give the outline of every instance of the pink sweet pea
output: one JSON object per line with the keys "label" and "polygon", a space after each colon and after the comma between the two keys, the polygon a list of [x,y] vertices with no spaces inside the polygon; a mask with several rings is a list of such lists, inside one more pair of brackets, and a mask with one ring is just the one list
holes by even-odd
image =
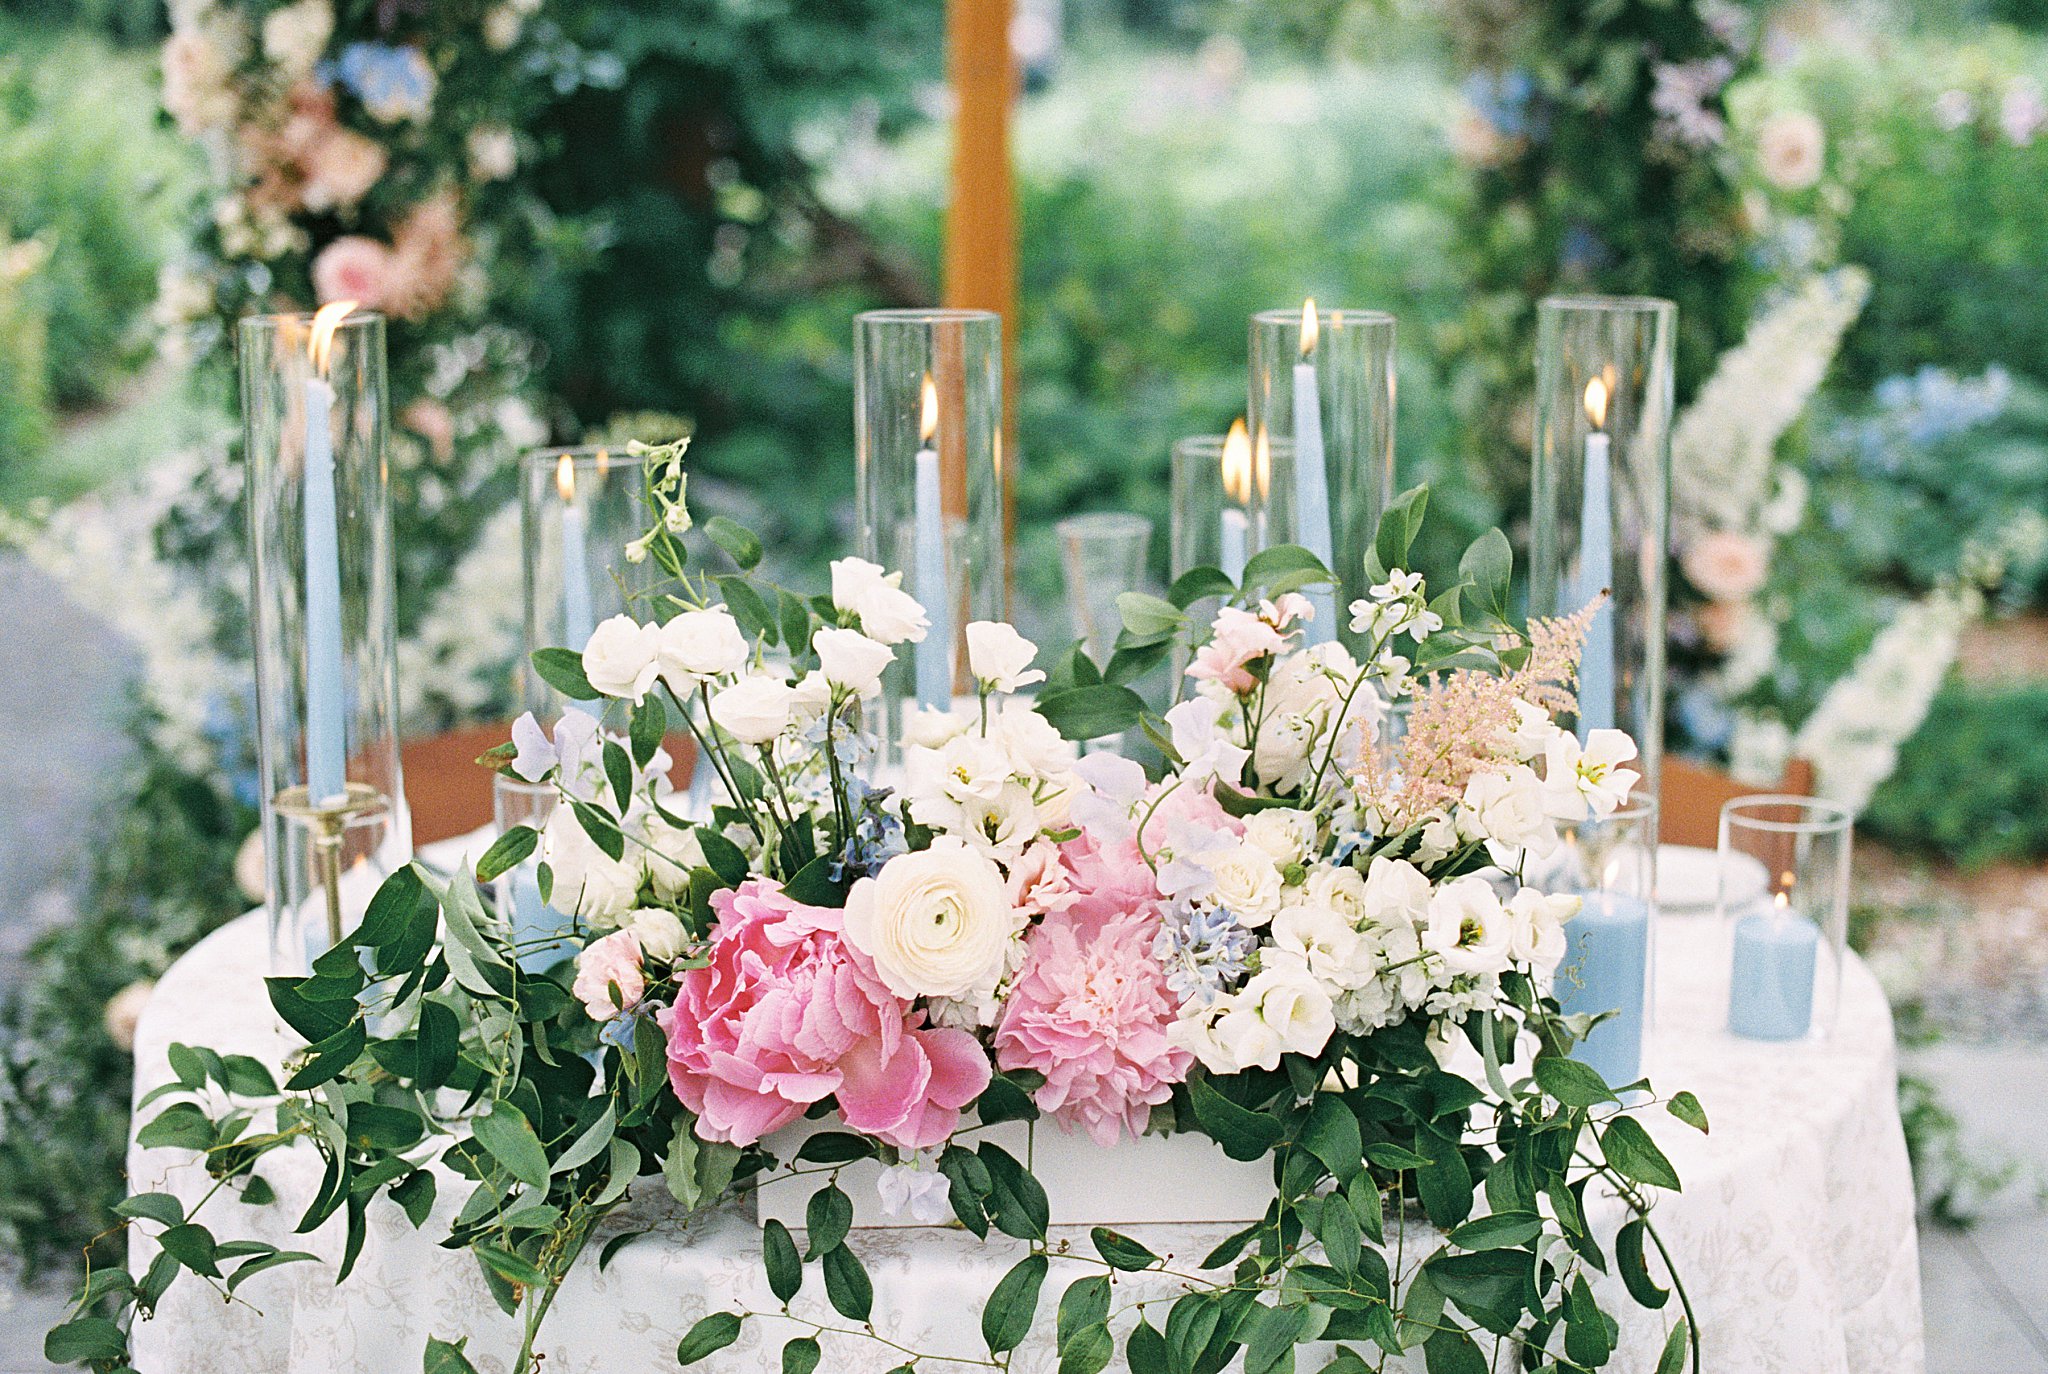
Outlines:
{"label": "pink sweet pea", "polygon": [[842,912],[794,903],[771,881],[755,879],[712,898],[718,916],[709,965],[680,974],[675,1004],[659,1013],[659,1023],[667,1036],[670,1082],[679,1099],[699,1117],[697,1132],[704,1138],[746,1145],[795,1120],[812,1104],[834,1095],[847,1126],[905,1151],[943,1144],[956,1127],[961,1110],[986,1088],[991,1069],[977,1041],[965,1031],[924,1026],[922,1013],[890,994],[867,957],[842,938]]}

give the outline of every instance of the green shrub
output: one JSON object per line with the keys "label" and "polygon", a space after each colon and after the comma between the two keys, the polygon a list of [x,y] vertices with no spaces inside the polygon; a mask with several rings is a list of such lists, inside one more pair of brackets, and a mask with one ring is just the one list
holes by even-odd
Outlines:
{"label": "green shrub", "polygon": [[1867,834],[1895,848],[1946,859],[1965,866],[2048,857],[2048,683],[1997,687],[1951,686],[1938,697],[1925,725],[1903,750],[1897,772],[1877,793],[1860,823]]}
{"label": "green shrub", "polygon": [[46,395],[46,365],[47,315],[37,289],[42,245],[32,242],[11,244],[0,231],[0,474],[18,470],[48,443],[50,423]]}

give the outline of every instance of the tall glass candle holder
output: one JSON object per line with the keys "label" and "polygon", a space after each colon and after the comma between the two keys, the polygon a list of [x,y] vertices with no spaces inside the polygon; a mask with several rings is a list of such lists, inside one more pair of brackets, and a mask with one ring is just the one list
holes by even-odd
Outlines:
{"label": "tall glass candle holder", "polygon": [[1593,729],[1611,727],[1627,731],[1639,746],[1643,791],[1655,796],[1661,758],[1665,661],[1666,581],[1676,306],[1652,298],[1556,297],[1540,303],[1533,451],[1531,615],[1568,615],[1606,594],[1590,621],[1581,657],[1576,728],[1582,740]]}
{"label": "tall glass candle holder", "polygon": [[345,941],[383,877],[411,860],[411,835],[400,771],[395,663],[395,574],[386,465],[388,410],[384,319],[337,302],[316,313],[243,319],[239,336],[252,578],[252,633],[257,685],[259,760],[272,966],[280,976],[305,972],[314,958]]}
{"label": "tall glass candle holder", "polygon": [[[494,884],[499,910],[511,929],[518,965],[528,973],[540,972],[574,952],[574,945],[563,938],[573,931],[574,919],[542,900],[539,879],[538,851],[502,874]],[[493,777],[494,820],[499,835],[521,825],[544,831],[560,799],[553,783],[529,783],[503,772]]]}
{"label": "tall glass candle holder", "polygon": [[1311,643],[1343,638],[1354,651],[1362,649],[1345,625],[1344,608],[1368,592],[1363,565],[1381,514],[1391,497],[1393,477],[1395,318],[1383,312],[1351,309],[1318,310],[1311,300],[1302,307],[1261,312],[1250,323],[1248,420],[1255,450],[1269,449],[1274,467],[1285,466],[1289,480],[1274,483],[1266,539],[1269,544],[1298,543],[1318,555],[1339,579],[1336,589],[1308,589],[1316,613],[1307,631]]}
{"label": "tall glass candle holder", "polygon": [[[1846,947],[1853,816],[1847,808],[1828,801],[1793,796],[1761,795],[1731,801],[1722,808],[1719,834],[1720,914],[1732,937],[1728,1029],[1744,1038],[1783,1041],[1828,1034],[1834,1024]],[[1740,879],[1760,866],[1768,878],[1763,893]]]}
{"label": "tall glass candle holder", "polygon": [[879,728],[886,749],[893,751],[907,704],[949,708],[956,696],[973,690],[966,676],[964,628],[971,621],[1005,619],[1008,577],[1002,447],[1001,322],[993,311],[917,309],[863,312],[855,321],[857,547],[861,556],[903,576],[901,586],[924,606],[932,623],[924,643],[903,645],[884,677]]}
{"label": "tall glass candle holder", "polygon": [[[650,585],[659,572],[651,559],[635,565],[624,558],[625,545],[645,532],[651,516],[645,504],[645,460],[612,447],[538,449],[523,455],[521,477],[525,650],[522,660],[527,705],[544,719],[553,719],[570,702],[530,669],[530,653],[542,647],[566,647],[581,652],[596,624],[627,610],[627,596]],[[601,716],[604,702],[574,703]]]}
{"label": "tall glass candle holder", "polygon": [[1610,1086],[1619,1089],[1642,1078],[1647,1033],[1653,1017],[1657,807],[1653,800],[1639,797],[1609,814],[1562,827],[1563,846],[1531,881],[1548,892],[1580,896],[1581,908],[1565,925],[1566,951],[1554,975],[1553,991],[1565,1014],[1607,1015],[1572,1052],[1572,1057],[1597,1070]]}
{"label": "tall glass candle holder", "polygon": [[1065,518],[1055,524],[1067,586],[1072,632],[1098,664],[1106,663],[1122,626],[1117,600],[1124,592],[1140,589],[1153,530],[1149,519],[1127,512],[1092,512]]}

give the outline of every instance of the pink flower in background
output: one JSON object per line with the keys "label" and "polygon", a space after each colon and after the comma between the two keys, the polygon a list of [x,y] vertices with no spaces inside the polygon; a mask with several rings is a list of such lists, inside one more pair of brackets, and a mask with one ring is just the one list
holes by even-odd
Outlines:
{"label": "pink flower in background", "polygon": [[1178,1000],[1172,996],[1152,947],[1162,922],[1156,897],[1127,902],[1128,888],[1087,893],[1068,910],[1049,915],[1026,936],[1026,963],[1015,983],[996,1034],[997,1062],[1005,1069],[1035,1069],[1047,1079],[1034,1095],[1037,1104],[1064,1124],[1081,1126],[1101,1147],[1113,1146],[1124,1128],[1135,1137],[1144,1130],[1152,1106],[1166,1102],[1193,1062],[1192,1055],[1168,1041],[1167,1029],[1177,1017]]}
{"label": "pink flower in background", "polygon": [[712,899],[718,917],[709,966],[682,972],[674,1005],[658,1015],[667,1037],[670,1081],[679,1099],[699,1116],[698,1133],[707,1139],[748,1145],[800,1117],[807,1106],[834,1095],[847,1126],[905,1150],[931,1148],[950,1136],[964,1107],[986,1087],[991,1071],[979,1043],[966,1031],[926,1027],[921,1013],[889,993],[869,960],[842,937],[842,912],[795,903],[770,881],[756,879]]}
{"label": "pink flower in background", "polygon": [[577,957],[577,970],[572,990],[593,1020],[606,1021],[635,1006],[646,993],[640,945],[632,932],[622,930],[599,939],[586,946]]}
{"label": "pink flower in background", "polygon": [[382,308],[390,303],[395,272],[395,259],[391,249],[380,241],[362,235],[348,235],[335,239],[320,251],[311,268],[313,285],[321,303],[353,299],[366,308]]}
{"label": "pink flower in background", "polygon": [[453,193],[442,191],[417,204],[394,232],[395,273],[389,308],[403,317],[415,319],[432,312],[445,301],[469,248],[461,233],[460,207]]}
{"label": "pink flower in background", "polygon": [[383,147],[374,140],[339,126],[330,128],[306,145],[299,157],[304,176],[303,196],[306,207],[315,211],[356,205],[384,174],[389,162]]}
{"label": "pink flower in background", "polygon": [[1760,540],[1732,531],[1714,531],[1701,537],[1683,552],[1680,565],[1695,587],[1712,601],[1745,602],[1762,588],[1768,573],[1768,554]]}

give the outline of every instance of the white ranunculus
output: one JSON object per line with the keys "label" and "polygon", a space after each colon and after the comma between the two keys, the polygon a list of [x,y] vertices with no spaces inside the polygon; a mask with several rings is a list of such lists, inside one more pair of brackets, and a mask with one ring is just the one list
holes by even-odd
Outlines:
{"label": "white ranunculus", "polygon": [[637,940],[645,959],[651,963],[665,965],[672,964],[680,955],[686,940],[685,928],[674,913],[664,908],[651,907],[634,910],[621,923],[621,928],[631,931]]}
{"label": "white ranunculus", "polygon": [[1307,813],[1293,808],[1275,808],[1256,812],[1246,823],[1245,840],[1269,855],[1276,864],[1283,865],[1303,862],[1315,837],[1315,820]]}
{"label": "white ranunculus", "polygon": [[816,632],[812,645],[819,657],[822,672],[829,683],[865,698],[880,692],[882,674],[894,659],[892,648],[854,630],[828,626]]}
{"label": "white ranunculus", "polygon": [[1212,897],[1216,904],[1231,913],[1245,926],[1255,928],[1265,925],[1280,909],[1283,892],[1281,876],[1271,856],[1263,850],[1246,842],[1228,848],[1203,854],[1198,861],[1213,882]]}
{"label": "white ranunculus", "polygon": [[663,680],[679,696],[687,696],[706,684],[745,669],[749,647],[735,619],[723,606],[705,609],[682,611],[659,628],[660,669]]}
{"label": "white ranunculus", "polygon": [[1002,878],[992,862],[956,838],[940,837],[928,849],[894,857],[876,877],[859,880],[848,895],[844,927],[847,940],[871,958],[884,983],[899,997],[973,998],[988,993],[1003,976],[1016,923]]}
{"label": "white ranunculus", "polygon": [[1506,906],[1509,922],[1508,953],[1515,962],[1529,967],[1540,976],[1548,976],[1563,958],[1568,946],[1563,925],[1576,915],[1581,905],[1581,897],[1568,894],[1546,894],[1529,887],[1516,892]]}
{"label": "white ranunculus", "polygon": [[1012,692],[1045,679],[1045,673],[1030,667],[1038,648],[1010,626],[1000,622],[978,621],[968,624],[965,631],[970,672],[991,691]]}
{"label": "white ranunculus", "polygon": [[1274,948],[1297,956],[1315,979],[1329,988],[1343,988],[1353,985],[1358,971],[1359,933],[1335,912],[1305,900],[1287,905],[1272,919],[1270,932]]}
{"label": "white ranunculus", "polygon": [[656,627],[641,624],[625,614],[608,618],[595,628],[582,651],[582,668],[592,687],[605,696],[641,701],[660,675],[660,640]]}
{"label": "white ranunculus", "polygon": [[1459,828],[1471,838],[1491,841],[1543,857],[1554,851],[1557,841],[1555,826],[1546,811],[1543,782],[1530,767],[1520,764],[1504,769],[1478,772],[1469,779],[1460,803]]}
{"label": "white ranunculus", "polygon": [[710,714],[716,724],[736,740],[749,745],[766,745],[776,739],[791,723],[795,707],[795,689],[781,677],[762,674],[743,677],[711,696]]}
{"label": "white ranunculus", "polygon": [[1488,882],[1475,875],[1444,882],[1430,902],[1423,938],[1423,947],[1442,957],[1446,969],[1453,974],[1483,975],[1504,972],[1509,964],[1510,920]]}
{"label": "white ranunculus", "polygon": [[588,836],[569,805],[558,806],[543,831],[542,855],[553,874],[548,904],[557,910],[590,920],[610,922],[635,907],[642,876],[638,847],[628,844],[623,859],[613,860]]}
{"label": "white ranunculus", "polygon": [[[1273,960],[1247,983],[1235,1000],[1271,1033],[1271,1042],[1247,1032],[1241,1024],[1233,1024],[1235,1012],[1225,1015],[1218,1027],[1218,1036],[1246,1067],[1277,1068],[1282,1052],[1313,1056],[1322,1052],[1335,1028],[1333,1000],[1304,965],[1296,960]],[[1256,1057],[1246,1051],[1257,1049]]]}
{"label": "white ranunculus", "polygon": [[1362,898],[1367,918],[1379,926],[1415,926],[1425,918],[1433,893],[1429,880],[1415,865],[1405,860],[1377,856],[1372,859],[1365,878]]}
{"label": "white ranunculus", "polygon": [[858,618],[861,631],[878,642],[891,645],[906,642],[922,642],[931,624],[923,606],[900,588],[901,573],[886,573],[877,565],[858,558],[844,558],[831,563],[831,594],[835,608]]}

